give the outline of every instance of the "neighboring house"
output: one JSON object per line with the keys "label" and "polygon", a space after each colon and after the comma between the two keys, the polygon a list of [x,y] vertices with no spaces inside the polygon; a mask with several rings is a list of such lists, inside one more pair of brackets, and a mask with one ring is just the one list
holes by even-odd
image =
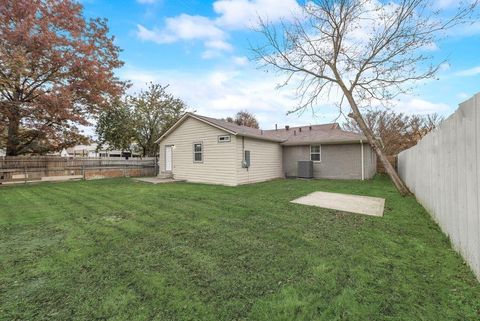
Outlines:
{"label": "neighboring house", "polygon": [[62,150],[59,154],[63,157],[140,157],[140,154],[135,152],[115,150],[109,150],[107,145],[97,151],[98,144],[94,143],[89,145],[78,145]]}
{"label": "neighboring house", "polygon": [[370,179],[376,172],[376,156],[363,135],[342,130],[338,124],[317,125],[268,130],[263,130],[241,126],[221,120],[189,113],[187,113],[156,141],[160,144],[160,155],[159,160],[160,176],[172,176],[176,179],[198,182],[236,186],[241,184],[257,182],[286,177],[298,177],[297,165],[299,161],[313,161],[313,178],[350,179]]}
{"label": "neighboring house", "polygon": [[0,157],[6,156],[6,150],[4,149],[0,149]]}

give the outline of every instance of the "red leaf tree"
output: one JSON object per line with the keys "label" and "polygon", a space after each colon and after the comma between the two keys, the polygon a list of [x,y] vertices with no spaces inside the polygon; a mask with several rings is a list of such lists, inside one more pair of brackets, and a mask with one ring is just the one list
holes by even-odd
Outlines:
{"label": "red leaf tree", "polygon": [[0,132],[0,137],[6,145],[7,155],[12,156],[28,153],[41,153],[67,147],[85,139],[78,129],[78,125],[88,125],[91,118],[107,107],[111,101],[122,94],[126,85],[114,76],[114,70],[122,66],[123,62],[119,60],[120,48],[114,44],[114,38],[108,35],[107,20],[98,18],[86,20],[82,14],[83,7],[74,1],[66,0],[1,0],[0,5]]}

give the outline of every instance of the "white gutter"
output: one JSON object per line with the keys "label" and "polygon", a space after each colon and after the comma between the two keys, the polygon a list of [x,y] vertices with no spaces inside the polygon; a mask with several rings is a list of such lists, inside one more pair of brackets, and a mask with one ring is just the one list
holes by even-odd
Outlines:
{"label": "white gutter", "polygon": [[363,140],[360,140],[361,148],[361,176],[362,182],[365,178],[364,167],[364,155]]}

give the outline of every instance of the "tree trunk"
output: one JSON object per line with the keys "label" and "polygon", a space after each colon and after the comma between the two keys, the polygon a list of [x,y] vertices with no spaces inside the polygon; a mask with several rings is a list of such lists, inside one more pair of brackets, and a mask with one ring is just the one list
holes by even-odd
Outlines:
{"label": "tree trunk", "polygon": [[19,140],[19,136],[20,118],[14,115],[15,116],[9,116],[8,123],[8,135],[7,142],[6,155],[9,156],[17,156],[18,154]]}
{"label": "tree trunk", "polygon": [[401,179],[389,161],[384,153],[382,148],[375,137],[373,132],[367,125],[364,120],[357,105],[350,92],[344,90],[345,95],[351,107],[352,113],[348,115],[355,120],[366,137],[368,141],[380,160],[390,178],[401,195],[405,196],[411,193],[410,192],[407,187]]}

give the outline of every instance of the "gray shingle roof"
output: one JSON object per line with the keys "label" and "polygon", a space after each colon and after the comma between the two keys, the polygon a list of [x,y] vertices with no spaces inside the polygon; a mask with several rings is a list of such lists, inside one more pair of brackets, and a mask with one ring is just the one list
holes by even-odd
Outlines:
{"label": "gray shingle roof", "polygon": [[366,141],[366,137],[362,134],[342,130],[337,122],[336,123],[328,124],[294,127],[287,129],[289,130],[284,129],[264,131],[266,135],[282,136],[285,140],[281,145],[295,145],[321,143],[340,143],[357,142],[361,140]]}
{"label": "gray shingle roof", "polygon": [[239,125],[232,123],[219,119],[203,116],[195,114],[196,117],[202,119],[215,125],[226,129],[235,133],[241,136],[243,136],[273,141],[282,142],[285,140],[283,137],[276,137],[272,135],[265,135],[263,130]]}
{"label": "gray shingle roof", "polygon": [[346,131],[341,129],[338,123],[324,124],[307,126],[291,127],[288,130],[284,128],[276,130],[263,130],[242,126],[219,119],[198,115],[194,115],[214,124],[234,132],[241,136],[245,136],[269,140],[278,141],[282,143],[282,145],[296,145],[318,143],[338,143],[357,142],[361,140],[367,141],[366,137],[362,134]]}
{"label": "gray shingle roof", "polygon": [[[228,122],[224,120],[199,115],[191,113],[187,113],[182,120],[189,116],[193,117],[237,135],[271,141],[278,142],[284,145],[301,145],[335,143],[341,143],[358,142],[361,140],[367,141],[366,137],[362,134],[342,130],[337,123],[314,125],[308,126],[290,127],[288,130],[284,128],[276,130],[264,130],[243,126]],[[169,133],[174,128],[170,128],[157,142]],[[172,127],[177,127],[177,124]]]}

